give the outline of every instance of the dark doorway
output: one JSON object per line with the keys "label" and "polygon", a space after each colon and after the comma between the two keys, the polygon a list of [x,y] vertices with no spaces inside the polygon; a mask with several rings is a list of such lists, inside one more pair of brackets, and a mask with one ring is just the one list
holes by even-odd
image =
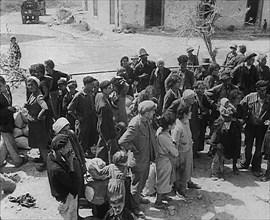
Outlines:
{"label": "dark doorway", "polygon": [[163,25],[163,22],[164,0],[146,0],[146,6],[145,21],[145,25],[146,27],[153,26],[159,26]]}
{"label": "dark doorway", "polygon": [[246,13],[245,22],[249,24],[255,24],[258,18],[258,14],[259,4],[260,0],[247,0],[247,6],[249,9],[250,10]]}

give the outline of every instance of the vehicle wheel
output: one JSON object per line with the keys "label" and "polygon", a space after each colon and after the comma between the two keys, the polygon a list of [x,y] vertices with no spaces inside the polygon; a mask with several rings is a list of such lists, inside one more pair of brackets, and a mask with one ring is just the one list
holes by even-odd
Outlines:
{"label": "vehicle wheel", "polygon": [[26,24],[26,20],[25,17],[22,17],[22,24]]}

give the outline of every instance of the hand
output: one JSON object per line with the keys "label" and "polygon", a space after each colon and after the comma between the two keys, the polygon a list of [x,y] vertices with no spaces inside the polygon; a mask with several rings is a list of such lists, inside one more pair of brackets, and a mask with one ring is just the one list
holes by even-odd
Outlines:
{"label": "hand", "polygon": [[7,106],[8,110],[14,113],[16,112],[16,108],[12,106],[8,106],[8,108]]}
{"label": "hand", "polygon": [[37,117],[38,120],[44,120],[45,119],[45,115],[41,114],[40,113]]}
{"label": "hand", "polygon": [[270,126],[270,120],[267,120],[263,123],[268,126],[269,124]]}

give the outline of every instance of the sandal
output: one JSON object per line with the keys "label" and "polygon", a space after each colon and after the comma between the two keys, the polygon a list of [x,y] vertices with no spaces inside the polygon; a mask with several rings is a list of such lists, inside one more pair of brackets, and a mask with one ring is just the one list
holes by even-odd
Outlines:
{"label": "sandal", "polygon": [[22,156],[24,157],[20,157],[22,158],[22,162],[19,164],[14,166],[17,168],[21,167],[23,165],[28,162],[28,156]]}

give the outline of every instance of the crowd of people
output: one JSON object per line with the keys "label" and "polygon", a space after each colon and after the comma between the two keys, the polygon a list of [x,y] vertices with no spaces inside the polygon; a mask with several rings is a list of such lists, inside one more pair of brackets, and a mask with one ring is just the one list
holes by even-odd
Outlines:
{"label": "crowd of people", "polygon": [[[29,128],[29,148],[39,148],[40,157],[32,160],[42,164],[36,169],[41,172],[47,170],[52,195],[59,203],[58,211],[64,219],[78,219],[78,206],[84,198],[95,204],[96,215],[105,219],[134,219],[133,215],[144,218],[144,213],[139,206],[150,201],[141,195],[149,175],[150,165],[155,162],[156,182],[156,199],[154,206],[159,209],[166,209],[172,193],[186,197],[186,189],[200,189],[200,186],[192,181],[193,169],[193,160],[201,156],[200,152],[206,149],[206,141],[211,145],[208,154],[213,161],[209,173],[212,179],[224,178],[224,159],[232,159],[232,173],[239,175],[239,169],[248,169],[250,165],[254,175],[264,181],[270,180],[270,72],[266,62],[266,55],[253,53],[246,54],[246,46],[240,45],[238,54],[236,45],[231,45],[223,65],[212,63],[209,58],[204,58],[200,64],[197,56],[193,54],[194,48],[187,48],[187,55],[180,55],[177,59],[180,67],[176,70],[167,69],[163,60],[150,61],[146,50],[141,48],[138,55],[131,56],[131,62],[127,56],[122,57],[116,75],[110,80],[105,80],[101,82],[89,75],[84,77],[82,90],[77,90],[77,82],[69,75],[55,70],[53,60],[47,60],[42,64],[34,64],[29,69],[30,76],[26,79],[27,101],[24,107]],[[0,130],[1,134],[0,167],[5,166],[8,154],[17,168],[28,162],[28,158],[18,154],[13,135],[14,121],[13,115],[17,110],[12,104],[12,95],[4,78],[0,75]],[[244,160],[239,163],[242,143],[242,134],[244,134],[245,154]],[[266,173],[262,173],[261,165],[263,156],[268,160]],[[256,147],[253,153],[254,141]],[[258,63],[254,65],[256,57]],[[90,176],[91,181],[86,183]]]}

